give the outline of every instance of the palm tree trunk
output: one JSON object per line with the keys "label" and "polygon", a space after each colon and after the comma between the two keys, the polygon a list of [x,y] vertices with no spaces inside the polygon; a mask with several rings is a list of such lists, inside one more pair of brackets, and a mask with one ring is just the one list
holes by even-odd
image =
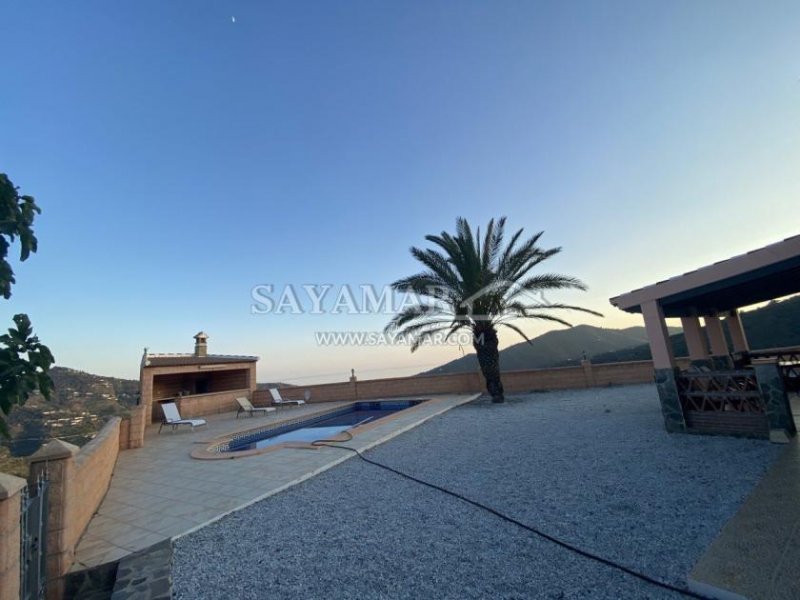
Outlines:
{"label": "palm tree trunk", "polygon": [[492,325],[480,324],[473,329],[473,343],[481,370],[486,382],[487,392],[491,395],[493,403],[504,403],[504,392],[500,376],[498,341],[497,333]]}

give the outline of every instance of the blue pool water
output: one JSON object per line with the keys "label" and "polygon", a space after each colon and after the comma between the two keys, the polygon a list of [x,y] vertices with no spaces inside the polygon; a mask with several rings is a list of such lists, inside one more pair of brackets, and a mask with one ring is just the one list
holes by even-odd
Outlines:
{"label": "blue pool water", "polygon": [[328,439],[342,432],[361,424],[370,423],[389,415],[420,404],[423,400],[358,402],[340,410],[310,418],[300,422],[242,436],[230,441],[227,448],[221,451],[232,452],[264,448],[285,442],[311,442]]}

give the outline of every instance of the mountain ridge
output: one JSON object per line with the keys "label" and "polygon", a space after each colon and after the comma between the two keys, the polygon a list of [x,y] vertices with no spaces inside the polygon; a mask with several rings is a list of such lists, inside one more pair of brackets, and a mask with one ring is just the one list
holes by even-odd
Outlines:
{"label": "mountain ridge", "polygon": [[[576,364],[585,356],[590,357],[596,354],[637,346],[648,341],[644,326],[634,326],[620,329],[596,327],[591,325],[582,324],[570,328],[553,330],[531,339],[530,343],[523,341],[508,347],[500,351],[500,359],[501,371],[506,371],[553,367],[571,363]],[[464,356],[419,374],[421,375],[448,374],[474,371],[478,369],[477,358],[473,352]],[[672,328],[673,333],[679,329]]]}

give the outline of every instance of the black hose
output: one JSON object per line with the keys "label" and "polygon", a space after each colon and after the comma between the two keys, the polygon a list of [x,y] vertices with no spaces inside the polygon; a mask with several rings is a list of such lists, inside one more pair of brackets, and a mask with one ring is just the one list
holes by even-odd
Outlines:
{"label": "black hose", "polygon": [[[495,509],[458,493],[428,482],[366,457],[357,449],[345,446],[333,445],[337,440],[319,440],[312,442],[313,446],[336,448],[352,452],[366,462],[419,484],[452,496],[464,502],[488,512],[503,520],[513,524],[572,552],[623,572],[655,586],[693,598],[704,600],[711,600],[706,596],[701,595],[685,588],[680,588],[659,580],[620,564],[582,549],[526,524]],[[352,435],[344,431],[349,437],[348,441],[353,439]]]}

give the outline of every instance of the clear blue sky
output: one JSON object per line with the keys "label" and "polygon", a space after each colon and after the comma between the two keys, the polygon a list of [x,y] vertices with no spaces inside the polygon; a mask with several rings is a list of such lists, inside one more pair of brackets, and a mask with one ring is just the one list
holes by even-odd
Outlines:
{"label": "clear blue sky", "polygon": [[[202,329],[210,333],[210,352],[260,354],[259,380],[343,380],[353,367],[363,377],[411,373],[461,355],[458,349],[317,348],[314,330],[381,329],[388,316],[252,315],[250,290],[255,284],[384,284],[417,270],[407,248],[464,216],[477,224],[504,213],[512,229],[545,230],[544,243],[565,248],[549,268],[585,279],[591,292],[557,297],[605,312],[607,318],[578,317],[574,320],[613,328],[641,323],[609,306],[608,297],[798,233],[800,201],[800,4],[796,2],[219,2],[14,2],[4,5],[3,94],[0,103],[0,169],[44,208],[36,224],[41,250],[18,269],[14,296],[0,310],[4,322],[15,312],[27,312],[60,364],[101,374],[136,377],[141,350],[190,352],[193,334]],[[518,342],[510,332],[500,337],[503,346]],[[531,323],[532,335],[551,328]]]}

